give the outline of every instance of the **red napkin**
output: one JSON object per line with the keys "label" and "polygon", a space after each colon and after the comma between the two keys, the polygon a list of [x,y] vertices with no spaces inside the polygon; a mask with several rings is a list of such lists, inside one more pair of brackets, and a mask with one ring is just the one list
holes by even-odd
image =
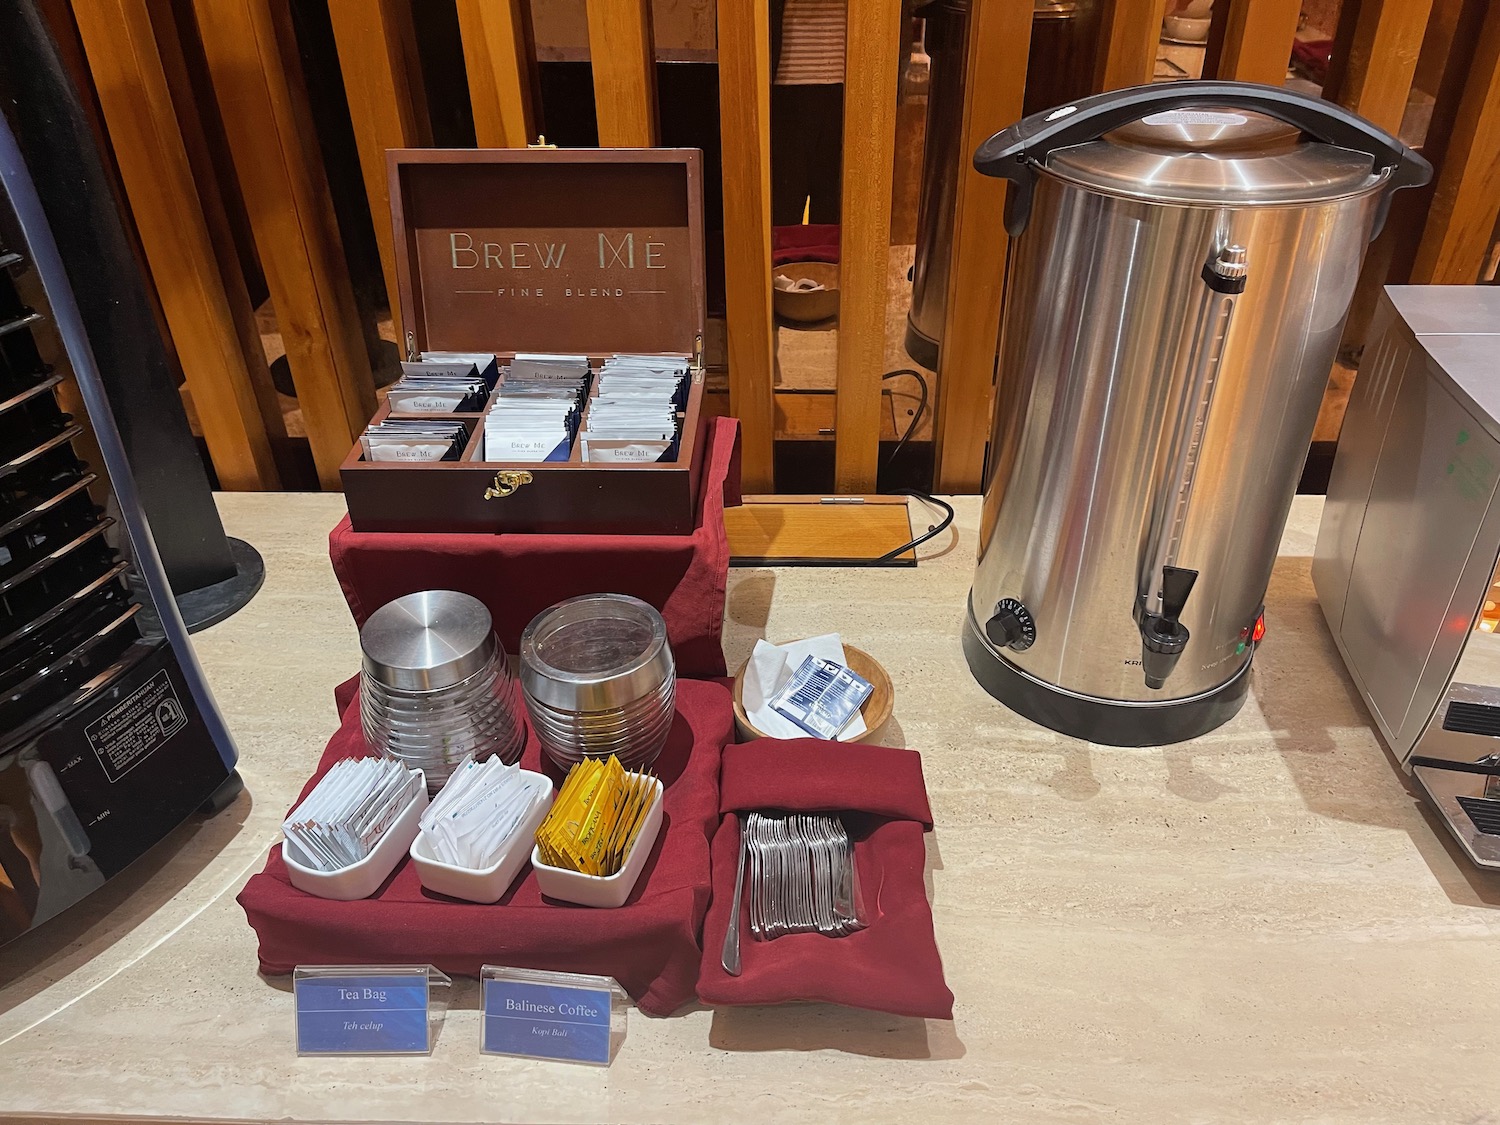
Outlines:
{"label": "red napkin", "polygon": [[779,266],[793,262],[810,261],[837,263],[840,259],[840,224],[796,224],[772,227],[773,246],[772,265]]}
{"label": "red napkin", "polygon": [[[713,898],[704,927],[702,969],[698,985],[698,997],[710,1005],[763,1005],[798,1000],[827,1002],[915,1017],[952,1019],[953,998],[944,981],[925,885],[925,833],[932,825],[919,754],[905,749],[833,743],[814,739],[766,740],[724,748],[720,783],[722,819],[712,843]],[[764,943],[750,938],[745,905],[740,912],[742,975],[730,976],[722,968],[721,955],[732,903],[740,841],[739,814],[744,811],[842,811],[852,838],[868,928],[840,938],[794,933]]]}
{"label": "red napkin", "polygon": [[[720,683],[678,680],[677,717],[668,742],[653,768],[666,784],[663,828],[644,871],[626,905],[612,910],[577,907],[542,899],[530,867],[497,905],[471,904],[424,891],[410,859],[405,859],[373,898],[352,902],[327,901],[291,887],[278,845],[273,847],[264,871],[252,877],[237,898],[259,938],[260,970],[267,975],[287,974],[298,964],[431,963],[450,973],[477,975],[484,963],[615,976],[644,1012],[665,1016],[692,999],[702,951],[698,940],[710,894],[709,837],[718,818],[717,781],[721,748],[734,734],[731,693]],[[357,701],[345,709],[342,726],[330,742],[305,792],[339,759],[366,754]],[[543,765],[539,746],[532,735],[522,757],[524,768],[548,772],[557,784],[559,772]],[[352,699],[357,679],[338,689],[341,704]]]}
{"label": "red napkin", "polygon": [[611,591],[639,597],[662,612],[680,676],[709,678],[726,674],[721,639],[729,554],[722,510],[740,503],[738,422],[720,417],[708,425],[697,528],[688,535],[630,535],[444,534],[354,532],[347,515],[330,534],[330,557],[357,626],[392,599],[424,589],[453,589],[483,600],[490,611],[498,637],[510,653],[518,651],[521,632],[536,614],[566,597]]}

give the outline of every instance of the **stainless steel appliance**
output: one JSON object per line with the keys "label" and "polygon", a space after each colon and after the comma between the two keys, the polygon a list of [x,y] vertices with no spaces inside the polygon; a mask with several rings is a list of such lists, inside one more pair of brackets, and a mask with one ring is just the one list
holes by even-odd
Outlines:
{"label": "stainless steel appliance", "polygon": [[1228,720],[1242,704],[1262,623],[1262,601],[1364,253],[1396,189],[1427,182],[1431,167],[1390,135],[1327,102],[1278,88],[1226,82],[1184,82],[1114,91],[1031,116],[988,140],[974,156],[980,172],[1009,179],[1005,223],[1013,237],[977,567],[963,639],[971,669],[984,687],[1015,710],[1054,729],[1102,743],[1151,746],[1196,736]]}
{"label": "stainless steel appliance", "polygon": [[1500,629],[1500,312],[1500,287],[1392,286],[1382,297],[1342,430],[1312,566],[1313,584],[1340,651],[1386,743],[1426,793],[1463,849],[1481,867],[1500,868]]}
{"label": "stainless steel appliance", "polygon": [[[922,176],[918,205],[915,255],[911,274],[912,294],[904,347],[915,362],[936,372],[945,314],[967,74],[967,33],[971,0],[931,0],[915,10],[925,21],[924,41],[930,60]],[[1086,94],[1093,74],[1097,35],[1097,0],[1033,0],[1033,23],[1023,113],[1028,114]]]}

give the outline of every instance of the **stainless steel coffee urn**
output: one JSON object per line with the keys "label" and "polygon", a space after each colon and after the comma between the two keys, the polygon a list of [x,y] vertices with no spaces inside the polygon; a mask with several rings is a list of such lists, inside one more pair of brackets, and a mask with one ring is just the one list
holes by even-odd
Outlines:
{"label": "stainless steel coffee urn", "polygon": [[1204,81],[1131,88],[1092,97],[1026,118],[983,143],[974,157],[978,171],[1011,181],[1004,222],[1013,237],[977,567],[964,634],[965,653],[978,682],[1009,707],[1058,731],[1111,745],[1158,745],[1197,736],[1227,721],[1244,702],[1254,649],[1264,629],[1264,595],[1362,260],[1396,189],[1428,182],[1429,164],[1378,128],[1328,102],[1270,86]]}

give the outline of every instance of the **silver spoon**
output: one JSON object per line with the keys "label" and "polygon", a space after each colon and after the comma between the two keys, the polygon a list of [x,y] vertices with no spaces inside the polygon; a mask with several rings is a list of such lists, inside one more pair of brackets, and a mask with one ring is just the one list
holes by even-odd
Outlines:
{"label": "silver spoon", "polygon": [[740,975],[742,967],[741,960],[739,919],[746,859],[749,844],[743,822],[741,828],[741,839],[738,855],[734,894],[729,922],[721,955],[721,962],[726,972],[734,976]]}

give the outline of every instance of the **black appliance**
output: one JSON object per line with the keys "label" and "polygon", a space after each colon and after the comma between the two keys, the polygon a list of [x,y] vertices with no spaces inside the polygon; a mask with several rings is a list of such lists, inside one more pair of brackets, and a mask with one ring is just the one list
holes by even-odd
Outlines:
{"label": "black appliance", "polygon": [[57,246],[9,124],[0,116],[0,942],[8,941],[56,915],[109,880],[200,807],[223,808],[240,790],[236,751],[198,665],[146,521],[119,431]]}

